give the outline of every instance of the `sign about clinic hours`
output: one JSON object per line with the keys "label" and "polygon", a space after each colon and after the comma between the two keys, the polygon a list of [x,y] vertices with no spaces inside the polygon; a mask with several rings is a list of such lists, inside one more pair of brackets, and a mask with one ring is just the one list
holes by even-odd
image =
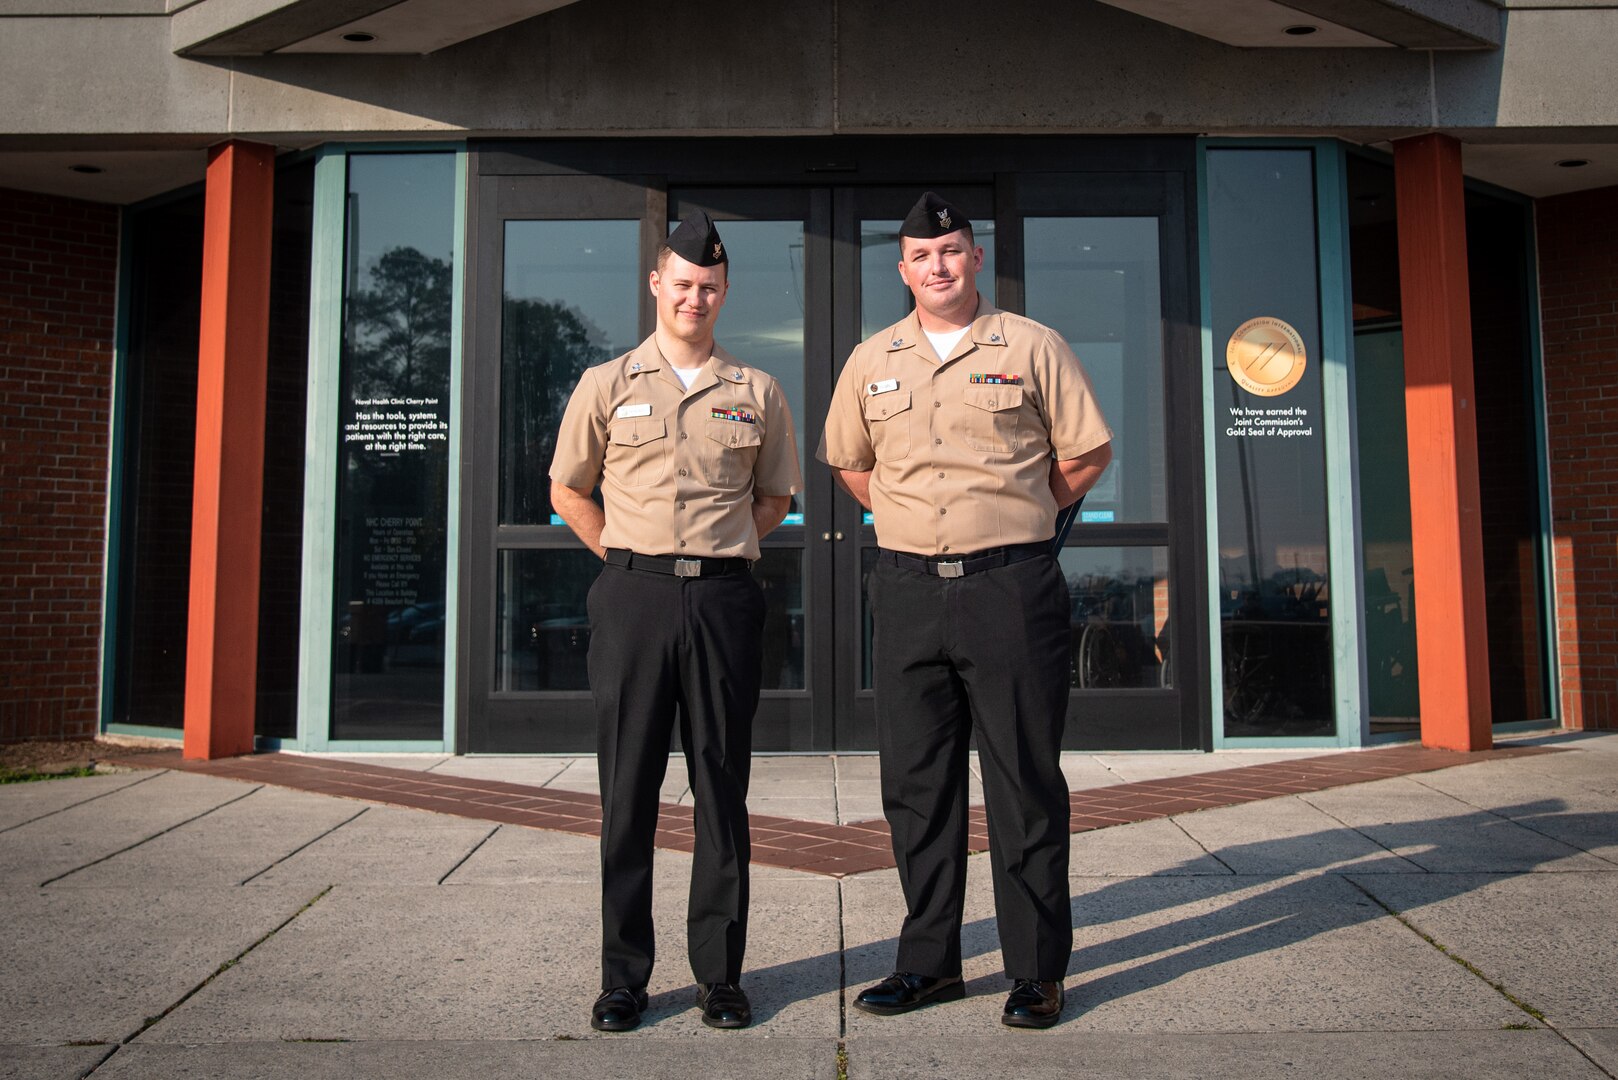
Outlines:
{"label": "sign about clinic hours", "polygon": [[1306,406],[1276,401],[1299,384],[1307,367],[1307,355],[1301,335],[1287,321],[1272,317],[1258,317],[1245,322],[1231,335],[1226,350],[1227,368],[1234,382],[1249,394],[1270,400],[1254,405],[1238,402],[1227,406],[1224,434],[1234,438],[1311,438],[1315,432],[1314,419]]}

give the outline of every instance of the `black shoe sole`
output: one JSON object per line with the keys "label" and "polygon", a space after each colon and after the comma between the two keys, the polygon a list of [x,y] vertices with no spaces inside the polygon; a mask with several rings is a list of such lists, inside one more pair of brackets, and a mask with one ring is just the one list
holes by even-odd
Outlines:
{"label": "black shoe sole", "polygon": [[862,1001],[856,998],[853,1003],[854,1007],[868,1014],[886,1016],[903,1014],[936,1003],[964,1000],[965,995],[965,980],[948,984],[910,1004],[894,1006],[876,1005]]}
{"label": "black shoe sole", "polygon": [[594,1030],[604,1032],[623,1032],[632,1030],[639,1026],[641,1018],[637,1017],[631,1022],[611,1022],[600,1020],[592,1017],[591,1026]]}
{"label": "black shoe sole", "polygon": [[740,1020],[727,1020],[711,1018],[705,1011],[701,1018],[703,1023],[712,1028],[729,1030],[746,1028],[751,1025],[752,1020],[751,1016]]}
{"label": "black shoe sole", "polygon": [[1011,1027],[1034,1029],[1047,1029],[1056,1025],[1061,1019],[1060,1012],[1046,1017],[1041,1017],[1007,1014],[1003,1013],[1001,1018],[1004,1025]]}

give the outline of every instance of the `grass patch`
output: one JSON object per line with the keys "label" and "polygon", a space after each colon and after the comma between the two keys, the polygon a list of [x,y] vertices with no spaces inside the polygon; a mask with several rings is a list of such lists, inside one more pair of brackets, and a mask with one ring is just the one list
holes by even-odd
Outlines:
{"label": "grass patch", "polygon": [[94,766],[81,766],[75,768],[57,771],[14,770],[0,768],[0,785],[44,781],[96,775]]}

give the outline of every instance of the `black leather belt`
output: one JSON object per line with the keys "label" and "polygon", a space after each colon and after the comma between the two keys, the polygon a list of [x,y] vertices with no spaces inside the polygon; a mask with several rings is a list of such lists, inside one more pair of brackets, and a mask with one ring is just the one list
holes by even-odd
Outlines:
{"label": "black leather belt", "polygon": [[901,568],[946,578],[954,578],[1031,559],[1051,552],[1050,541],[1045,541],[990,549],[962,556],[939,555],[923,556],[879,548],[879,559]]}
{"label": "black leather belt", "polygon": [[679,577],[715,577],[747,572],[750,567],[749,560],[741,558],[688,557],[643,555],[622,549],[607,549],[605,561],[615,566]]}

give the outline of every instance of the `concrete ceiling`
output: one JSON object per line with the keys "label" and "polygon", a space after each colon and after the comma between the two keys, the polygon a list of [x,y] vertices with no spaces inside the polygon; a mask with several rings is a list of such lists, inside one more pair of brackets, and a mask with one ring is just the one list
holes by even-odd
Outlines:
{"label": "concrete ceiling", "polygon": [[170,29],[175,53],[190,56],[244,56],[282,53],[427,54],[576,2],[572,0],[200,0],[173,13]]}
{"label": "concrete ceiling", "polygon": [[1102,2],[1228,45],[1247,48],[1351,48],[1396,47],[1415,49],[1476,49],[1500,46],[1500,11],[1486,0],[1239,0],[1100,0]]}

